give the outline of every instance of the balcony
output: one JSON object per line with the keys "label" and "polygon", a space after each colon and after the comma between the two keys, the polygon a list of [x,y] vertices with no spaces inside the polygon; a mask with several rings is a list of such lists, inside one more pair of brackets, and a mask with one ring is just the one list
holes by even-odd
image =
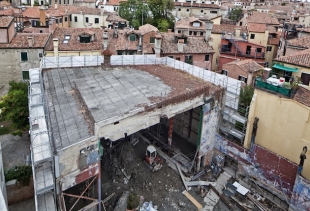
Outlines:
{"label": "balcony", "polygon": [[251,58],[263,58],[265,57],[265,53],[263,52],[244,51],[240,50],[236,51],[232,51],[232,49],[230,48],[223,48],[223,47],[220,49],[220,53],[223,54],[228,54],[230,55],[239,56]]}
{"label": "balcony", "polygon": [[281,94],[285,96],[290,97],[293,89],[286,85],[282,86],[276,86],[268,83],[264,81],[263,81],[261,77],[259,77],[255,79],[255,87],[261,89],[267,90],[272,92]]}

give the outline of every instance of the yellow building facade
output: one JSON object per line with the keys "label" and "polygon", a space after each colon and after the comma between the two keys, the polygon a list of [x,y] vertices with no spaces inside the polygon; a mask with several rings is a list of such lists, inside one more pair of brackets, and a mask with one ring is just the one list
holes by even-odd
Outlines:
{"label": "yellow building facade", "polygon": [[[255,140],[255,144],[259,145],[297,164],[298,166],[300,159],[299,157],[303,147],[306,146],[310,149],[310,107],[300,103],[293,99],[290,99],[256,89],[252,100],[248,119],[247,132],[244,143],[244,147],[248,149],[250,148],[251,137],[253,124],[255,116],[259,118],[257,133]],[[308,159],[306,159],[303,168],[302,174],[305,178],[310,179],[310,150],[308,150],[307,155]]]}

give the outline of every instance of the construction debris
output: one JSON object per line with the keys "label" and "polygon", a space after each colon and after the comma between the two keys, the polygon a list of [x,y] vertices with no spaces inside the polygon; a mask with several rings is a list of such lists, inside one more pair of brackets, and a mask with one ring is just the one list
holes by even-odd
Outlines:
{"label": "construction debris", "polygon": [[199,210],[201,210],[203,207],[193,196],[186,191],[183,191],[182,194],[186,196],[197,208]]}

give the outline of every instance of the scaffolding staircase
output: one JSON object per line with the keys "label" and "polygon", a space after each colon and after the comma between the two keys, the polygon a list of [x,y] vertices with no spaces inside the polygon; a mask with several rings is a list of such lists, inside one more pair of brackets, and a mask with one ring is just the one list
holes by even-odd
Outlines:
{"label": "scaffolding staircase", "polygon": [[53,156],[51,148],[50,136],[49,131],[47,126],[43,87],[39,68],[34,69],[30,69],[29,72],[30,77],[28,93],[29,107],[30,138],[31,140],[31,154],[33,177],[34,182],[35,202],[36,211],[51,211],[56,210],[55,195],[55,184],[54,173]]}

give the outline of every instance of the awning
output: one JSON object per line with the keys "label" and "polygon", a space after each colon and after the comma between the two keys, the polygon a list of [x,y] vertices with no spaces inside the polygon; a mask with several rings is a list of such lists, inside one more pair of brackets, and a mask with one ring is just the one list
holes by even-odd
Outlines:
{"label": "awning", "polygon": [[272,67],[275,68],[280,69],[285,71],[294,72],[298,72],[298,68],[293,68],[287,67],[283,65],[277,64],[276,64]]}

